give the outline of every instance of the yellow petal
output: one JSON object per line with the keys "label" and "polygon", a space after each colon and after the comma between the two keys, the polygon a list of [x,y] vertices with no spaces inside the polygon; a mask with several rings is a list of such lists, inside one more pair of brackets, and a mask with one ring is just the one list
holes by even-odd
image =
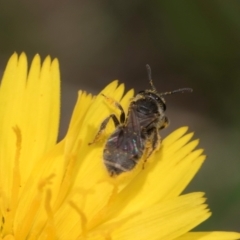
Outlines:
{"label": "yellow petal", "polygon": [[189,143],[188,142],[191,138],[193,134],[183,135],[187,129],[184,127],[171,134],[167,139],[163,141],[163,145],[161,149],[154,154],[152,162],[146,165],[145,169],[140,171],[138,175],[134,178],[128,186],[121,191],[117,199],[114,203],[111,208],[112,213],[111,217],[130,213],[139,209],[143,209],[163,200],[173,198],[179,195],[200,167],[205,157],[201,156],[202,150],[197,150],[193,151],[199,141],[193,141]]}
{"label": "yellow petal", "polygon": [[155,205],[147,209],[138,211],[129,216],[124,216],[116,221],[113,220],[94,230],[90,238],[88,239],[101,239],[104,234],[113,240],[118,239],[136,239],[140,240],[151,239],[151,240],[158,239],[165,240],[174,239],[193,228],[210,216],[205,204],[203,204],[205,200],[202,193],[191,193],[193,194],[184,195],[174,199],[174,200],[163,202]]}
{"label": "yellow petal", "polygon": [[28,66],[26,56],[23,52],[19,57],[15,54],[10,58],[3,76],[0,91],[0,160],[0,184],[1,188],[0,193],[4,203],[1,207],[1,211],[4,217],[9,220],[5,224],[5,231],[8,231],[12,224],[13,217],[15,213],[18,199],[21,195],[27,180],[31,173],[33,167],[40,159],[56,142],[59,122],[60,100],[60,81],[58,61],[56,60],[51,61],[49,57],[44,61],[42,68],[40,68],[40,59],[37,54],[33,61],[28,75]]}
{"label": "yellow petal", "polygon": [[187,233],[180,237],[175,240],[235,240],[240,239],[240,233],[234,232],[226,232],[214,231],[212,232],[191,232]]}
{"label": "yellow petal", "polygon": [[59,68],[57,60],[52,61],[48,56],[42,65],[38,55],[34,58],[29,71],[25,54],[18,57],[15,53],[9,61],[0,88],[0,239],[4,240],[25,239],[31,240],[42,239],[60,239],[64,240],[87,239],[151,239],[172,240],[197,239],[201,240],[214,239],[225,239],[234,240],[240,237],[238,233],[226,232],[194,233],[189,231],[210,216],[203,193],[195,193],[179,196],[201,166],[205,158],[202,149],[196,149],[199,140],[191,140],[193,133],[186,134],[187,127],[181,128],[171,134],[163,141],[160,149],[153,154],[143,166],[143,158],[134,170],[116,177],[110,177],[104,164],[103,153],[104,144],[108,136],[114,131],[115,127],[111,120],[98,142],[94,140],[102,121],[111,114],[115,113],[118,118],[122,110],[116,107],[116,101],[120,103],[126,114],[134,92],[130,90],[123,97],[124,85],[118,85],[117,80],[110,84],[96,97],[81,91],[76,104],[66,137],[60,143],[56,144],[57,133],[59,121]]}
{"label": "yellow petal", "polygon": [[[110,121],[105,131],[101,137],[100,141],[97,142],[91,145],[89,145],[94,139],[99,129],[101,122],[112,113],[113,109],[116,111],[116,115],[120,115],[120,111],[115,107],[110,105],[102,95],[101,93],[91,101],[87,101],[87,110],[84,106],[83,110],[75,108],[74,113],[74,118],[79,120],[72,120],[78,128],[74,127],[74,132],[71,127],[68,131],[76,134],[68,135],[65,141],[75,143],[75,146],[72,151],[72,154],[76,155],[77,160],[77,166],[75,166],[76,172],[77,173],[76,180],[76,187],[85,188],[89,188],[90,186],[94,186],[95,182],[106,180],[109,176],[104,165],[102,156],[104,141],[109,134],[114,128],[114,124]],[[117,86],[117,82],[115,81],[108,85],[102,92],[105,96],[110,97],[119,102],[120,102],[123,94],[124,89],[124,85]],[[132,90],[126,95],[130,97],[133,92]],[[122,99],[126,102],[126,98]],[[81,147],[79,147],[79,143],[81,143]],[[81,99],[78,106],[80,106]],[[90,179],[89,176],[93,176]],[[68,143],[69,150],[70,148]]]}

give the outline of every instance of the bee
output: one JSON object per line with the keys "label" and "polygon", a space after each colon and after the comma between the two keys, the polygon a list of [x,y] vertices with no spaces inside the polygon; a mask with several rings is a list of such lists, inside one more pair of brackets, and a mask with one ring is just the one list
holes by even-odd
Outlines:
{"label": "bee", "polygon": [[164,96],[180,92],[192,92],[192,88],[183,88],[169,92],[158,93],[153,83],[151,76],[151,69],[149,65],[146,65],[148,73],[148,76],[151,88],[140,92],[132,99],[126,116],[122,106],[117,102],[103,95],[107,100],[111,100],[121,113],[119,118],[114,114],[109,115],[101,124],[99,130],[91,144],[97,141],[99,137],[104,130],[111,118],[116,128],[108,138],[105,145],[103,153],[103,158],[104,164],[110,176],[116,176],[132,170],[137,164],[143,156],[145,157],[144,162],[145,163],[155,150],[159,149],[161,143],[160,130],[168,126],[169,121],[165,114],[166,108],[166,103]]}

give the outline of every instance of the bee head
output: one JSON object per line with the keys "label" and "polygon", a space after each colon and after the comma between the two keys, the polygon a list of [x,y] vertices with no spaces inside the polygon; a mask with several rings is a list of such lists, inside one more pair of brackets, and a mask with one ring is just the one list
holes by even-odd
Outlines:
{"label": "bee head", "polygon": [[151,89],[143,90],[145,91],[140,91],[135,98],[135,102],[136,100],[138,102],[138,106],[142,108],[141,111],[146,113],[146,112],[150,113],[149,112],[155,113],[154,112],[160,113],[160,114],[166,111],[166,102],[164,98],[164,96],[169,95],[180,92],[182,93],[185,92],[192,92],[192,89],[190,88],[185,88],[179,89],[169,92],[159,93],[153,83],[151,76],[151,69],[149,65],[146,65],[148,73],[148,76],[151,87]]}
{"label": "bee head", "polygon": [[141,98],[149,100],[149,102],[153,102],[157,103],[157,104],[164,112],[166,109],[166,102],[164,98],[156,91],[152,89],[150,90],[141,91],[137,94],[141,95]]}

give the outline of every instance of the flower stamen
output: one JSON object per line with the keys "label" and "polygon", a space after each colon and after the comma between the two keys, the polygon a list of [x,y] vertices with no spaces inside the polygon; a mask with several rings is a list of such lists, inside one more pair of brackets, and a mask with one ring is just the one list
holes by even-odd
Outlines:
{"label": "flower stamen", "polygon": [[42,201],[44,192],[43,190],[46,185],[51,184],[51,181],[54,176],[54,174],[51,174],[46,178],[40,181],[38,185],[38,190],[36,195],[33,199],[27,211],[28,215],[27,213],[22,220],[22,224],[18,225],[15,236],[19,239],[25,239],[27,236],[31,228],[33,221],[34,223],[34,218],[35,218],[40,208]]}
{"label": "flower stamen", "polygon": [[[12,232],[13,221],[15,215],[18,202],[19,192],[21,185],[21,181],[19,165],[20,154],[21,150],[22,138],[21,132],[17,125],[16,126],[12,128],[16,136],[16,142],[15,157],[13,170],[12,175],[13,173],[12,191],[12,195],[10,203],[8,207],[4,208],[5,209],[5,217],[2,217],[1,232],[4,233],[2,234]],[[7,221],[4,220],[7,219]]]}
{"label": "flower stamen", "polygon": [[47,213],[48,217],[48,219],[47,226],[45,231],[47,232],[47,240],[51,240],[56,238],[56,228],[54,222],[54,217],[52,209],[50,204],[52,196],[52,193],[50,189],[47,189],[46,194],[45,205],[45,209]]}
{"label": "flower stamen", "polygon": [[21,130],[17,127],[19,126],[14,126],[13,129],[16,136],[16,143],[15,162],[13,170],[13,178],[12,197],[12,201],[11,205],[14,212],[14,214],[17,206],[19,191],[21,187],[21,179],[19,165],[20,154],[21,150],[22,139]]}
{"label": "flower stamen", "polygon": [[81,232],[79,236],[79,238],[82,237],[86,237],[87,233],[87,218],[85,214],[83,212],[73,201],[69,201],[70,206],[76,211],[80,218],[81,228],[82,231]]}

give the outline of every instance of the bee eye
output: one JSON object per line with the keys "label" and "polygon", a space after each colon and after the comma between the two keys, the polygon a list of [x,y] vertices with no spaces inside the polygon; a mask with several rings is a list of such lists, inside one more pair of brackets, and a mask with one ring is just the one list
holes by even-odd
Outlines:
{"label": "bee eye", "polygon": [[164,111],[166,111],[166,104],[163,104],[162,106]]}

